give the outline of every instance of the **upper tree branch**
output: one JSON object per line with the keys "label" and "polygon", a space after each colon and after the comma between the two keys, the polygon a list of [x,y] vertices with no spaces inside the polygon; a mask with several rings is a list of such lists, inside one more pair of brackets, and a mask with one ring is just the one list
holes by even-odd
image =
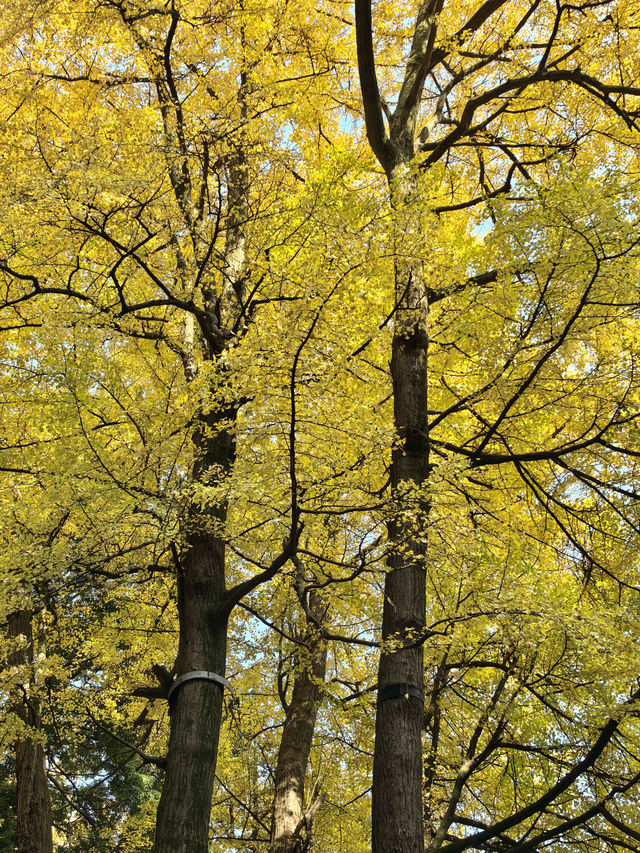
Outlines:
{"label": "upper tree branch", "polygon": [[[640,87],[609,86],[586,74],[578,69],[570,70],[546,69],[537,71],[529,75],[509,80],[468,100],[457,125],[450,133],[437,143],[424,147],[433,148],[424,165],[429,166],[438,161],[456,142],[474,131],[472,124],[476,110],[494,100],[514,93],[519,94],[527,88],[538,83],[547,82],[562,82],[573,83],[591,94],[625,121],[628,127],[637,129],[635,114],[622,109],[611,96],[615,94],[640,96]],[[486,120],[482,125],[482,130],[487,125]]]}
{"label": "upper tree branch", "polygon": [[[459,47],[466,39],[470,35],[477,31],[482,24],[496,11],[505,4],[509,0],[487,0],[450,40],[451,47]],[[437,66],[450,52],[451,48],[442,47],[433,51],[431,55],[429,64],[425,70],[426,75]],[[537,6],[540,0],[532,5]]]}
{"label": "upper tree branch", "polygon": [[427,0],[421,6],[417,15],[412,44],[398,101],[391,122],[391,133],[394,140],[398,139],[402,147],[413,153],[413,139],[418,108],[430,62],[437,30],[437,19],[445,0]]}
{"label": "upper tree branch", "polygon": [[[540,797],[525,807],[483,831],[448,844],[442,848],[442,853],[457,853],[469,849],[478,849],[481,844],[520,824],[531,817],[541,812],[568,788],[584,773],[591,768],[607,746],[618,729],[621,721],[621,714],[610,719],[603,727],[598,737],[583,759],[579,762]],[[624,704],[623,708],[630,706],[640,698],[640,689],[637,689]]]}
{"label": "upper tree branch", "polygon": [[[192,185],[188,162],[182,107],[175,83],[171,61],[171,49],[180,19],[180,15],[172,0],[169,11],[170,24],[160,52],[148,36],[143,35],[135,25],[140,20],[140,16],[128,16],[121,5],[117,7],[122,19],[147,62],[156,90],[163,123],[165,142],[165,154],[170,180],[178,206],[192,235],[197,219],[197,211],[192,199]],[[163,10],[157,14],[167,14]]]}
{"label": "upper tree branch", "polygon": [[372,34],[371,0],[355,0],[355,17],[357,50],[359,77],[363,103],[367,137],[373,151],[383,168],[387,171],[391,168],[393,149],[383,119],[380,93],[376,73]]}
{"label": "upper tree branch", "polygon": [[626,784],[617,786],[610,790],[605,797],[583,812],[542,833],[528,840],[515,844],[509,848],[510,853],[535,853],[545,844],[553,838],[563,834],[573,828],[583,826],[591,819],[600,815],[604,816],[611,824],[622,831],[626,832],[627,836],[640,841],[640,834],[613,817],[606,807],[607,803],[614,799],[616,795],[627,791],[636,785],[640,779],[640,773],[634,775]]}

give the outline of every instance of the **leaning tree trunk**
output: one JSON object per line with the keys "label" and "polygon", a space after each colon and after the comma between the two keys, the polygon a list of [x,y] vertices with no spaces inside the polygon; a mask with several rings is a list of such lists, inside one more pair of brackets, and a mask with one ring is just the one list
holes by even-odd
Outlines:
{"label": "leaning tree trunk", "polygon": [[[304,848],[302,830],[307,829],[321,800],[317,800],[305,814],[304,807],[304,779],[312,743],[321,691],[325,677],[327,651],[325,642],[315,625],[307,621],[307,627],[301,645],[305,656],[296,675],[291,699],[286,715],[275,772],[273,818],[269,853],[300,853]],[[316,590],[309,595],[309,611],[317,623],[321,622],[324,616],[325,606]]]}
{"label": "leaning tree trunk", "polygon": [[[396,239],[395,286],[397,306],[391,363],[395,425],[397,436],[391,467],[393,515],[389,525],[390,554],[385,581],[382,626],[382,650],[379,663],[372,795],[373,853],[420,853],[424,846],[422,787],[423,654],[420,640],[425,626],[425,570],[427,505],[422,489],[428,475],[427,399],[427,292],[420,260],[402,258],[403,248]],[[390,182],[399,240],[410,242],[414,228],[412,212],[413,181],[408,166],[401,164],[392,171]]]}
{"label": "leaning tree trunk", "polygon": [[[16,853],[52,853],[52,824],[43,745],[34,738],[22,737],[16,744],[15,752],[16,762],[16,815],[17,825],[15,843]],[[32,621],[33,613],[26,609],[13,612],[8,619],[9,636],[16,642],[16,647],[9,657],[9,667],[21,667],[26,672],[33,668],[35,660]],[[13,693],[12,710],[37,735],[41,727],[40,702],[32,689],[34,679],[25,677],[23,682]]]}

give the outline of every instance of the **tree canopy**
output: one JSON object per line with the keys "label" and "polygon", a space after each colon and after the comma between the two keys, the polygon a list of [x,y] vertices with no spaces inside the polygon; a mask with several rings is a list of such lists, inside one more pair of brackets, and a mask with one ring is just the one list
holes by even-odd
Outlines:
{"label": "tree canopy", "polygon": [[638,846],[640,627],[638,379],[640,248],[638,3],[487,0],[291,4],[286,0],[213,4],[192,0],[19,0],[0,22],[0,444],[1,582],[0,846],[23,853],[116,850],[122,853],[300,853],[307,850],[388,853],[487,851],[625,851]]}

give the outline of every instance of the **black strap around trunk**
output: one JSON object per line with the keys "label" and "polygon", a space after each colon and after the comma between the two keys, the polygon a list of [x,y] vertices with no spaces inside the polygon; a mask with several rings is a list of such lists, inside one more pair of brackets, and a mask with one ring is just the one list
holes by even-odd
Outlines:
{"label": "black strap around trunk", "polygon": [[190,671],[178,677],[173,683],[170,689],[167,697],[169,705],[169,713],[171,714],[173,708],[172,704],[172,700],[174,700],[176,691],[185,683],[196,680],[212,682],[216,684],[222,689],[226,688],[231,692],[234,703],[237,703],[237,699],[230,683],[227,679],[213,672],[199,670],[201,671]]}
{"label": "black strap around trunk", "polygon": [[381,701],[404,697],[407,699],[412,696],[424,703],[424,694],[422,690],[415,686],[404,682],[400,682],[387,685],[378,689],[379,696]]}

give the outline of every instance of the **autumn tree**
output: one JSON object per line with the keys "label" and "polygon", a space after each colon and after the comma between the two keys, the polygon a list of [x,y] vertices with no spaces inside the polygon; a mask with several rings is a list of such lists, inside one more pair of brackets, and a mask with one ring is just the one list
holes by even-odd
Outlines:
{"label": "autumn tree", "polygon": [[[4,529],[2,572],[20,609],[31,613],[47,644],[20,661],[10,669],[45,715],[24,739],[48,749],[50,781],[68,802],[73,842],[146,848],[160,786],[155,850],[206,850],[210,839],[256,851],[316,845],[350,852],[366,849],[372,706],[377,703],[373,788],[374,850],[536,849],[548,843],[624,850],[635,839],[637,622],[635,521],[638,210],[635,129],[634,10],[617,4],[420,3],[414,28],[405,8],[376,5],[375,44],[369,3],[356,3],[357,62],[349,7],[186,3],[109,2],[18,6],[3,20],[2,279],[2,405],[8,414],[0,443]],[[146,779],[146,804],[107,783],[120,804],[84,833],[81,744],[93,744],[109,776],[115,754]],[[355,64],[360,72],[366,132],[378,167],[362,142]],[[226,675],[242,701],[238,707],[212,678]]]}
{"label": "autumn tree", "polygon": [[[597,353],[606,346],[597,330],[604,322],[615,338],[636,300],[633,283],[636,262],[634,141],[637,88],[633,10],[616,4],[514,4],[500,0],[477,4],[420,3],[412,27],[403,12],[378,5],[374,24],[371,2],[356,0],[356,23],[359,70],[367,138],[388,182],[395,220],[390,248],[395,258],[395,308],[391,368],[397,437],[392,464],[392,486],[397,508],[388,525],[392,548],[385,587],[373,781],[373,850],[390,851],[489,849],[495,841],[526,851],[580,827],[615,845],[588,822],[606,811],[605,799],[635,784],[634,773],[587,809],[567,812],[559,804],[576,781],[590,771],[621,726],[620,718],[639,696],[632,686],[629,703],[612,712],[603,706],[600,726],[579,748],[580,757],[552,773],[550,783],[524,806],[518,796],[508,815],[482,801],[480,812],[457,815],[472,775],[484,766],[504,738],[505,716],[487,726],[503,699],[513,646],[503,646],[504,660],[486,664],[506,674],[495,679],[476,724],[463,724],[462,756],[443,800],[432,801],[443,710],[439,703],[450,660],[445,651],[435,672],[426,718],[423,706],[423,643],[432,635],[426,626],[425,587],[443,525],[441,472],[452,466],[474,524],[495,515],[484,495],[500,482],[520,482],[505,504],[536,499],[545,510],[544,530],[555,524],[569,572],[576,555],[625,587],[636,582],[605,556],[606,542],[628,537],[636,528],[626,509],[637,450],[631,425],[637,416],[629,373],[622,364],[609,375]],[[440,246],[453,222],[464,229],[459,214],[467,211],[477,230],[501,232],[502,249],[441,270]],[[603,197],[592,192],[599,172],[584,165],[614,157],[619,173],[633,172],[627,189],[604,182]],[[583,504],[585,492],[602,502],[618,521],[593,520]],[[573,396],[587,377],[600,388],[593,410]],[[432,735],[423,787],[422,721]],[[633,830],[614,817],[612,826],[633,838]],[[547,547],[553,543],[539,531],[528,533]],[[534,426],[537,411],[549,426],[541,431]],[[554,375],[566,382],[557,395],[553,391]],[[451,241],[448,252],[454,261],[459,238]],[[497,315],[507,324],[496,330],[491,318]],[[530,820],[542,821],[534,833]]]}
{"label": "autumn tree", "polygon": [[[315,358],[307,359],[325,315],[338,316],[339,290],[352,287],[357,261],[333,254],[316,282],[295,261],[302,247],[287,248],[301,224],[286,203],[286,194],[305,180],[292,164],[315,143],[315,165],[340,118],[337,108],[320,113],[314,101],[319,85],[336,67],[331,29],[312,33],[277,6],[267,11],[168,6],[162,9],[115,1],[44,13],[44,8],[18,9],[6,23],[4,40],[11,104],[4,161],[6,226],[2,252],[4,332],[28,348],[30,328],[43,326],[58,337],[50,354],[57,385],[56,403],[70,417],[56,436],[64,453],[76,454],[69,481],[88,479],[94,486],[61,526],[61,536],[76,549],[60,570],[107,578],[126,611],[131,605],[131,578],[174,576],[179,627],[176,664],[154,667],[161,681],[139,688],[138,697],[169,699],[171,721],[168,754],[154,762],[165,771],[154,850],[205,850],[222,710],[222,682],[225,670],[227,624],[232,608],[258,585],[272,579],[295,554],[302,525],[301,492],[314,477],[310,449],[315,436],[299,437],[300,393]],[[278,420],[265,440],[275,458],[268,476],[255,474],[232,495],[239,436],[250,447],[258,406],[276,391]],[[76,515],[107,512],[88,538],[80,536]],[[245,546],[231,571],[224,550]],[[360,454],[355,447],[343,460],[349,471]],[[87,462],[101,470],[98,478],[81,470]],[[333,479],[325,464],[319,478]],[[267,482],[271,498],[259,494]]]}

